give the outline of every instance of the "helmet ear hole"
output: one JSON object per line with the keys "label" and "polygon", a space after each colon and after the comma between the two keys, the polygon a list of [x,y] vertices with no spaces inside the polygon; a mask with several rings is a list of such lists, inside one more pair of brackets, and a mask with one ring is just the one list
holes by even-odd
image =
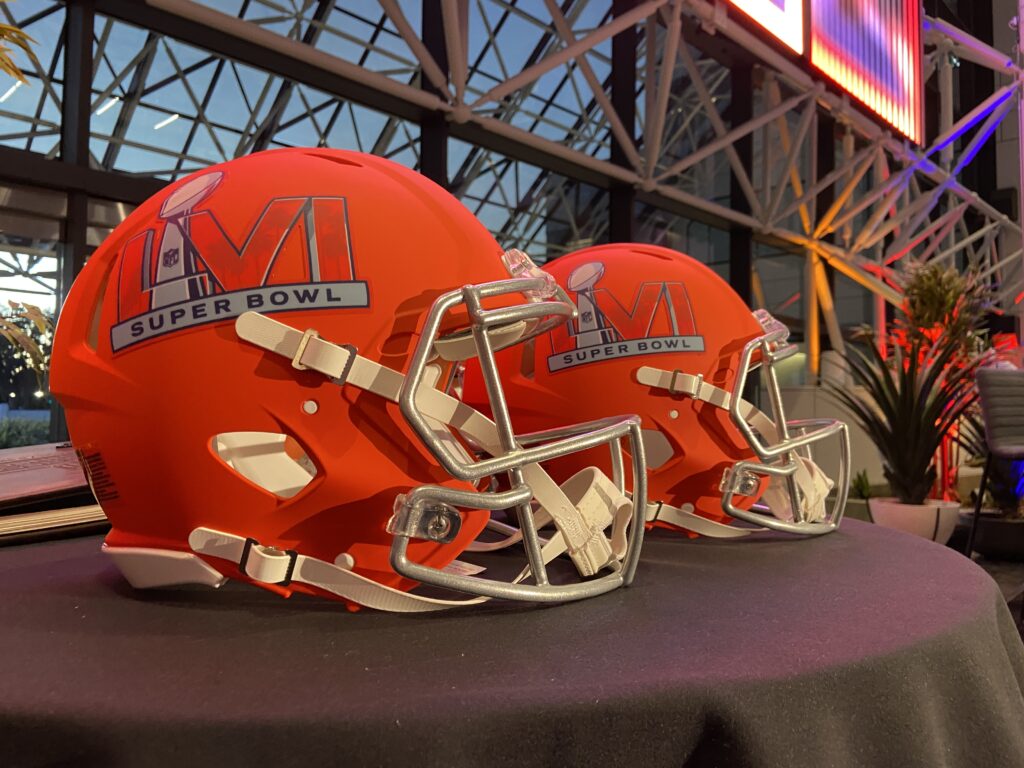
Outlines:
{"label": "helmet ear hole", "polygon": [[667,463],[674,456],[675,451],[671,443],[663,432],[658,429],[643,428],[642,433],[642,440],[648,469],[655,470]]}
{"label": "helmet ear hole", "polygon": [[292,498],[311,482],[317,473],[316,466],[297,441],[285,434],[262,432],[234,432],[217,434],[211,441],[213,452],[231,469],[246,480],[281,498]]}

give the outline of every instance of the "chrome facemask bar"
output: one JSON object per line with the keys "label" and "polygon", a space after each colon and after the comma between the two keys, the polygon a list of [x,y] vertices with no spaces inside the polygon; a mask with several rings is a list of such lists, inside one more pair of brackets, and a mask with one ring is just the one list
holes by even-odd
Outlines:
{"label": "chrome facemask bar", "polygon": [[[722,506],[727,514],[753,524],[785,532],[807,535],[828,533],[838,527],[845,509],[849,488],[850,447],[847,424],[835,419],[785,420],[781,391],[774,366],[796,352],[796,348],[788,343],[789,329],[763,309],[753,313],[766,333],[745,344],[739,363],[739,368],[729,405],[730,417],[761,462],[739,461],[728,470],[723,481]],[[840,465],[833,504],[823,519],[817,521],[805,519],[795,475],[800,465],[798,455],[813,461],[812,445],[833,437],[838,438],[840,446]],[[753,360],[755,352],[760,352],[760,365],[765,375],[765,384],[771,403],[772,419],[778,432],[778,442],[768,446],[741,414],[742,398],[750,370],[756,369]],[[733,500],[738,496],[749,496],[764,477],[780,479],[785,482],[793,515],[793,521],[781,519],[771,514],[737,508]]]}
{"label": "chrome facemask bar", "polygon": [[[390,564],[401,575],[431,585],[486,597],[543,602],[560,602],[595,596],[631,582],[637,567],[644,529],[642,515],[646,505],[646,474],[640,420],[637,416],[610,418],[536,433],[515,435],[495,359],[495,347],[489,331],[527,319],[529,330],[515,340],[521,342],[549,331],[576,316],[575,306],[547,274],[527,268],[518,272],[526,276],[466,287],[441,295],[431,308],[398,399],[403,416],[438,461],[453,477],[472,482],[504,472],[511,488],[503,492],[464,491],[433,485],[415,487],[397,503]],[[555,585],[549,581],[531,502],[536,494],[523,476],[523,467],[607,444],[611,452],[615,486],[626,493],[621,440],[629,439],[632,468],[634,505],[628,527],[626,549],[621,561],[607,563],[608,573],[575,584]],[[500,444],[501,454],[476,461],[441,438],[415,401],[429,363],[433,360],[443,318],[462,304],[466,309]],[[529,569],[535,583],[531,585],[454,574],[413,562],[406,557],[410,538],[424,538],[442,542],[452,540],[457,532],[459,506],[487,510],[516,509]],[[527,303],[485,310],[484,301],[517,294],[527,297]],[[514,275],[516,271],[506,256],[506,264]]]}

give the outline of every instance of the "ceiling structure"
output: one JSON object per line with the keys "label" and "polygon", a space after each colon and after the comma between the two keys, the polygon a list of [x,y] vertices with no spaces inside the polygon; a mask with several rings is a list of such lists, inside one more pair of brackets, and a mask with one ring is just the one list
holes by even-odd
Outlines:
{"label": "ceiling structure", "polygon": [[[1020,71],[1012,59],[940,20],[925,20],[925,73],[940,119],[938,134],[922,149],[894,135],[726,11],[723,4],[694,0],[172,0],[97,0],[88,4],[21,0],[0,6],[0,21],[19,24],[36,39],[38,63],[26,63],[29,85],[0,92],[0,145],[20,150],[5,167],[39,177],[39,157],[72,166],[67,176],[87,198],[81,211],[98,211],[105,197],[120,201],[122,214],[160,184],[215,162],[266,148],[300,145],[338,146],[381,154],[424,172],[454,192],[506,246],[523,248],[542,261],[587,244],[628,237],[687,249],[728,274],[738,232],[760,243],[760,250],[799,256],[804,266],[776,279],[793,283],[786,292],[764,286],[772,272],[754,265],[749,299],[779,312],[802,300],[810,365],[816,371],[821,317],[833,348],[844,345],[832,269],[877,296],[876,320],[885,321],[884,303],[899,303],[898,272],[912,258],[976,265],[997,283],[1002,310],[1016,314],[1024,293],[1019,226],[961,183],[961,174],[1020,100]],[[37,283],[44,271],[53,288],[58,243],[21,238],[2,257],[0,280],[18,274]],[[955,121],[954,77],[958,58],[996,71],[997,87],[991,97]],[[61,148],[74,100],[84,105],[88,137],[75,153]],[[117,221],[82,213],[91,246]],[[92,71],[86,76],[64,59],[68,49]],[[91,42],[91,51],[73,47],[76,31]]]}

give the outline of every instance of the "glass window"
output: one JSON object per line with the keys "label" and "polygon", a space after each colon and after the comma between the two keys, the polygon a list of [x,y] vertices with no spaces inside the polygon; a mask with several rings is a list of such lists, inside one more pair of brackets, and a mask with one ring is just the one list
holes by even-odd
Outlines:
{"label": "glass window", "polygon": [[729,232],[643,203],[638,203],[635,208],[637,240],[641,242],[659,245],[682,252],[708,265],[724,280],[729,281]]}
{"label": "glass window", "polygon": [[785,323],[790,328],[792,341],[802,341],[804,337],[804,273],[807,258],[803,255],[782,250],[760,243],[754,243],[754,301],[757,306],[765,308],[777,319]]}
{"label": "glass window", "polygon": [[[604,41],[587,52],[584,59],[593,76],[593,84],[574,58],[553,67],[535,79],[499,97],[497,102],[489,99],[480,103],[478,109],[533,134],[602,159],[610,157],[610,137],[607,118],[594,90],[596,84],[600,96],[610,98],[611,39]],[[565,47],[567,43],[558,33],[545,6],[539,3],[510,4],[492,1],[471,4],[468,21],[469,72],[465,100],[472,104],[498,86]],[[611,0],[592,0],[573,4],[566,14],[566,23],[575,39],[580,39],[610,20]]]}
{"label": "glass window", "polygon": [[608,226],[608,192],[498,153],[457,140],[449,142],[449,174],[451,191],[492,233],[504,248],[518,248],[527,252],[539,263],[590,245],[607,242]]}
{"label": "glass window", "polygon": [[851,331],[861,326],[874,324],[876,296],[867,289],[839,272],[833,270],[834,279],[833,288],[833,295],[837,318],[845,336],[849,335]]}
{"label": "glass window", "polygon": [[36,63],[16,48],[13,53],[13,60],[25,75],[27,83],[20,83],[0,74],[0,145],[32,151],[56,157],[60,150],[60,127],[63,92],[63,30],[65,14],[64,4],[39,0],[20,0],[14,3],[0,3],[0,23],[17,26],[33,38],[32,49],[37,59]]}
{"label": "glass window", "polygon": [[[0,184],[0,325],[6,333],[0,338],[0,449],[49,441],[51,434],[51,401],[47,385],[52,327],[59,306],[61,254],[67,202],[65,194],[42,189]],[[95,248],[131,211],[133,206],[120,202],[91,198],[87,205],[88,217],[87,227],[88,247]]]}
{"label": "glass window", "polygon": [[[717,136],[697,87],[681,60],[676,63],[666,111],[660,118],[660,135],[654,114],[656,92],[646,90],[646,77],[648,45],[643,43],[638,53],[638,88],[637,115],[646,136],[653,141],[660,136],[659,151],[656,156],[654,175],[657,179],[703,199],[728,205],[730,192],[730,177],[728,159],[724,152],[717,152],[691,165],[689,160],[695,152],[715,140]],[[732,84],[729,68],[715,60],[701,55],[700,51],[690,45],[686,47],[717,111],[727,126]],[[654,86],[657,82],[665,47],[664,38],[665,30],[659,27],[656,31],[657,43],[649,49],[656,52]]]}
{"label": "glass window", "polygon": [[59,251],[66,199],[63,194],[23,187],[0,184],[0,449],[48,442],[50,437],[51,409],[46,383],[54,315],[57,299]]}
{"label": "glass window", "polygon": [[[611,154],[606,119],[592,88],[575,60],[568,60],[495,100],[479,101],[488,92],[567,45],[555,28],[543,2],[510,3],[503,0],[481,0],[461,5],[466,29],[465,44],[468,64],[464,100],[478,110],[535,134],[605,159]],[[400,31],[399,26],[374,0],[357,0],[331,4],[324,10],[319,3],[282,4],[273,0],[200,0],[203,4],[258,25],[287,38],[302,41],[336,57],[408,85],[419,86],[422,79],[420,60]],[[566,21],[574,38],[581,39],[610,19],[611,0],[579,0],[566,10]],[[603,41],[585,54],[597,86],[606,96],[609,90],[611,39]],[[412,35],[422,36],[421,0],[401,0],[396,4]],[[448,88],[453,94],[457,87],[453,82]]]}
{"label": "glass window", "polygon": [[[333,3],[303,2],[282,3],[275,0],[197,0],[202,4],[239,18],[293,40],[300,40],[344,60],[406,83],[415,82],[419,75],[419,63],[394,24],[376,0],[349,0]],[[421,0],[399,0],[396,4],[414,34],[419,37],[421,33]]]}
{"label": "glass window", "polygon": [[173,179],[203,167],[258,150],[289,146],[323,146],[353,149],[385,156],[413,168],[418,166],[419,126],[334,97],[324,92],[209,53],[164,36],[99,16],[95,41],[96,74],[94,78],[91,151],[102,168]]}

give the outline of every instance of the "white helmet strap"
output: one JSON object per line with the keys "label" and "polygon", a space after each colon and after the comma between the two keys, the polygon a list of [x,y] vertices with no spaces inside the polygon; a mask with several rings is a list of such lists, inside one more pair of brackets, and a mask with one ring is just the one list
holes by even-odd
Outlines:
{"label": "white helmet strap", "polygon": [[[637,369],[636,378],[641,384],[706,403],[728,412],[732,401],[731,393],[704,380],[702,376],[644,366]],[[810,458],[796,455],[797,465],[792,477],[799,491],[802,519],[812,523],[825,517],[826,499],[833,486],[832,482]],[[787,477],[772,477],[762,497],[775,517],[789,521],[795,519]],[[740,416],[768,443],[777,443],[779,438],[778,429],[774,421],[748,401],[740,402]],[[715,527],[700,526],[705,530],[698,530],[690,525],[688,516],[676,514],[674,519],[669,519],[670,512],[666,510],[658,518],[705,535],[731,538],[735,533],[727,533]]]}

